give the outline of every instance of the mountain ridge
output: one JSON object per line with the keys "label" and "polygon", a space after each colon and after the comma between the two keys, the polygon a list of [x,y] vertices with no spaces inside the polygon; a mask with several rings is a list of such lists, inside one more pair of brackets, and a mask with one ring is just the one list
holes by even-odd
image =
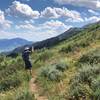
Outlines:
{"label": "mountain ridge", "polygon": [[34,49],[35,50],[45,48],[49,48],[53,46],[54,45],[55,45],[60,42],[63,41],[68,38],[76,34],[82,30],[81,28],[70,28],[70,29],[59,35],[51,38],[49,38],[45,40],[36,42],[30,45],[26,45],[16,48],[7,55],[9,56],[17,53],[21,53],[24,49],[26,46],[33,47]]}
{"label": "mountain ridge", "polygon": [[44,40],[33,43],[31,45],[29,44],[24,45],[14,49],[14,50],[11,51],[7,53],[8,56],[15,55],[22,52],[26,46],[33,47],[34,49],[35,50],[45,48],[49,48],[61,42],[62,41],[63,41],[75,35],[79,34],[84,30],[89,29],[89,27],[93,26],[91,25],[99,24],[100,22],[99,20],[98,22],[89,24],[84,26],[80,28],[74,27],[76,28],[71,28],[63,33],[57,36]]}
{"label": "mountain ridge", "polygon": [[18,38],[15,38],[11,39],[0,39],[0,52],[5,52],[13,50],[13,49],[18,47],[21,46],[25,45],[26,44],[31,44],[33,42],[29,41],[25,40],[26,39]]}

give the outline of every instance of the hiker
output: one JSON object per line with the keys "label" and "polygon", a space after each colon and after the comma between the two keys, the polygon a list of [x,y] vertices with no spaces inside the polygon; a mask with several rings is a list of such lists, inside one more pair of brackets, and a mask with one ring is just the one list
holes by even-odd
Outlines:
{"label": "hiker", "polygon": [[25,65],[25,69],[26,69],[28,73],[30,73],[31,76],[32,74],[32,66],[29,56],[32,52],[32,48],[26,47],[25,47],[24,51],[22,53],[22,57],[24,61]]}

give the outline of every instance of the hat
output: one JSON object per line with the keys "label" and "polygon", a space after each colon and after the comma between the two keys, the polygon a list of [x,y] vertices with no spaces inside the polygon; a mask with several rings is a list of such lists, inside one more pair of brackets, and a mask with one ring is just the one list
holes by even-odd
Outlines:
{"label": "hat", "polygon": [[25,47],[24,51],[25,49],[25,51],[30,49],[28,48],[30,47]]}

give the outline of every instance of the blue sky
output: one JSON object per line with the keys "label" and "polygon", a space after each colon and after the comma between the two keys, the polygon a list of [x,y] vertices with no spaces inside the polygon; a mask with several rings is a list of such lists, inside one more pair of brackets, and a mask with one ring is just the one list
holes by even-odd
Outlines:
{"label": "blue sky", "polygon": [[100,20],[100,0],[59,0],[15,0],[1,0],[0,3],[0,39],[9,39],[18,37],[33,41],[40,41],[51,37],[56,36],[62,33],[72,27],[82,27],[82,26],[87,24],[96,22]]}

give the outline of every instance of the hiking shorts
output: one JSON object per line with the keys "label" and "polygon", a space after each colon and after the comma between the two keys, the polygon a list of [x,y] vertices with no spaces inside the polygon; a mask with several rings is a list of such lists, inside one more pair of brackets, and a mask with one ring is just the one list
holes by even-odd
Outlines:
{"label": "hiking shorts", "polygon": [[28,60],[24,61],[25,63],[25,69],[27,70],[31,70],[32,66],[31,62]]}

